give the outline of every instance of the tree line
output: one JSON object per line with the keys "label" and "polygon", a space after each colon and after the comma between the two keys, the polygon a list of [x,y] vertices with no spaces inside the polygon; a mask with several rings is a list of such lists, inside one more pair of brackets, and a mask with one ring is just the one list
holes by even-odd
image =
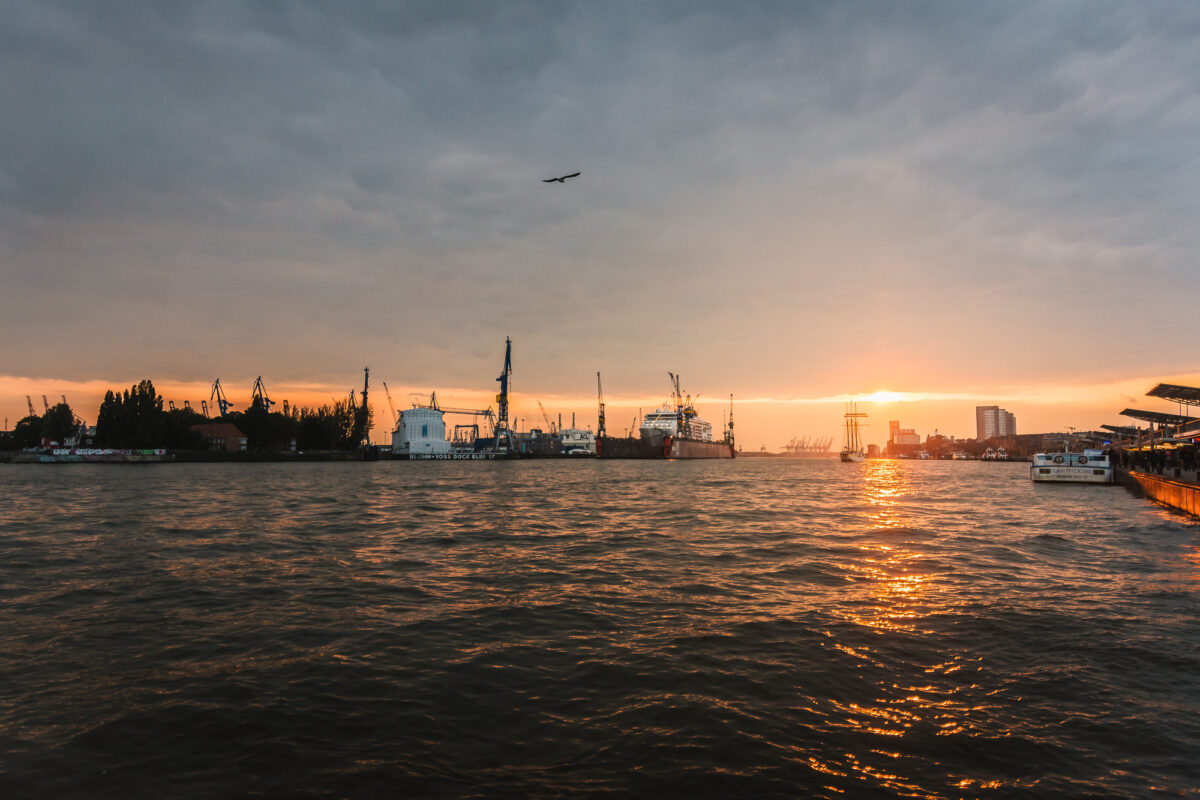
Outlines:
{"label": "tree line", "polygon": [[[150,380],[143,380],[121,392],[107,391],[99,409],[93,443],[95,447],[141,449],[205,450],[208,442],[194,427],[198,425],[229,422],[247,438],[247,450],[257,452],[296,450],[356,450],[362,445],[374,415],[369,406],[340,401],[314,408],[291,407],[287,413],[270,411],[257,396],[245,411],[232,411],[219,418],[207,418],[190,408],[164,409],[164,401]],[[79,437],[81,423],[67,403],[59,403],[43,415],[30,415],[18,421],[13,431],[0,433],[0,450],[14,450],[38,446],[44,440],[65,444]]]}

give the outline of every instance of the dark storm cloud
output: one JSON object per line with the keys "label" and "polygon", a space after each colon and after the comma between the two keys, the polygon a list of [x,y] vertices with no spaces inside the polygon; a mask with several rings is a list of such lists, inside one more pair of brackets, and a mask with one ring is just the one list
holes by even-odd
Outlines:
{"label": "dark storm cloud", "polygon": [[[5,274],[3,334],[24,340],[0,372],[159,370],[193,371],[287,369],[317,376],[405,344],[404,368],[467,381],[479,365],[445,366],[448,351],[494,360],[494,340],[511,330],[562,356],[603,350],[631,362],[647,337],[679,342],[705,333],[720,340],[709,354],[744,353],[757,341],[812,339],[791,310],[803,303],[806,326],[835,325],[845,280],[873,313],[934,298],[966,316],[990,308],[1019,324],[1052,308],[1055,294],[1112,314],[1132,281],[1186,281],[1195,247],[1200,11],[1192,4],[401,3],[27,3],[10,3],[0,35],[0,254]],[[965,358],[968,346],[915,326],[894,340],[948,359]],[[824,356],[785,344],[788,359],[818,369]],[[72,321],[32,338],[22,334],[53,313]],[[85,334],[119,352],[81,353],[71,345]],[[742,379],[768,368],[770,352],[742,360]],[[583,181],[546,187],[539,178],[578,169]],[[157,330],[154,337],[130,336],[130,321]],[[980,310],[962,301],[981,291],[991,298]]]}

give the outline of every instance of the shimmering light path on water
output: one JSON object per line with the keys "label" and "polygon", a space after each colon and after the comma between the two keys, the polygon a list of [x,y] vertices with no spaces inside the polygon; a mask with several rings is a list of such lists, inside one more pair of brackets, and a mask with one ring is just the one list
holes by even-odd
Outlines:
{"label": "shimmering light path on water", "polygon": [[0,791],[4,797],[445,796],[667,795],[816,797],[1139,796],[1190,794],[1200,780],[1200,527],[1114,487],[1032,485],[1023,464],[867,462],[743,459],[732,462],[569,462],[273,465],[13,466],[0,468]]}

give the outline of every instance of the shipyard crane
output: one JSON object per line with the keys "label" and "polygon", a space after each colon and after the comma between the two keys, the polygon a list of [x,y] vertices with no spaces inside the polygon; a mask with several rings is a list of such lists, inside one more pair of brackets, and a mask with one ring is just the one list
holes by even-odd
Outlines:
{"label": "shipyard crane", "polygon": [[506,350],[503,369],[500,375],[496,380],[500,383],[500,391],[497,397],[498,408],[494,434],[493,451],[499,452],[500,441],[503,436],[506,441],[506,448],[510,453],[513,449],[512,431],[509,429],[508,402],[509,385],[512,373],[511,354],[511,338],[506,337]]}
{"label": "shipyard crane", "polygon": [[730,397],[730,404],[727,428],[727,439],[732,450],[735,442],[734,433],[733,406],[733,395],[731,392]]}
{"label": "shipyard crane", "polygon": [[290,409],[289,402],[286,398],[283,402],[283,415],[286,417],[290,417]]}
{"label": "shipyard crane", "polygon": [[557,432],[553,423],[549,417],[540,400],[538,400],[537,403],[548,428],[548,433],[552,435],[556,434]]}
{"label": "shipyard crane", "polygon": [[601,374],[598,370],[597,375],[598,403],[598,410],[597,439],[606,436],[605,405],[602,390],[601,378]]}
{"label": "shipyard crane", "polygon": [[270,408],[276,403],[270,400],[265,386],[262,381],[261,376],[258,376],[252,387],[252,401],[257,400],[264,411],[270,412]]}
{"label": "shipyard crane", "polygon": [[60,395],[62,403],[62,404],[67,405],[69,405],[65,396],[66,395]]}
{"label": "shipyard crane", "polygon": [[190,401],[186,400],[183,403],[183,407],[186,411],[194,413],[194,411],[190,405]]}
{"label": "shipyard crane", "polygon": [[215,403],[216,408],[219,412],[219,417],[225,417],[232,404],[227,398],[220,383],[219,377],[213,381],[212,390],[209,400]]}
{"label": "shipyard crane", "polygon": [[175,402],[172,400],[168,400],[168,409],[172,412],[176,410]]}
{"label": "shipyard crane", "polygon": [[42,396],[45,411],[48,415],[50,409],[47,398],[47,397],[44,393]]}
{"label": "shipyard crane", "polygon": [[393,419],[393,426],[399,423],[399,415],[395,409],[389,387],[385,380],[382,383],[388,403]]}
{"label": "shipyard crane", "polygon": [[36,417],[34,406],[30,395],[26,395],[27,402],[29,414],[30,417]]}
{"label": "shipyard crane", "polygon": [[370,415],[368,401],[369,377],[369,368],[364,367],[364,382],[361,394],[361,404],[358,408],[355,417],[355,427],[354,432],[356,443],[363,446],[370,446]]}
{"label": "shipyard crane", "polygon": [[202,399],[201,402],[202,413],[205,418],[209,418],[208,401]]}

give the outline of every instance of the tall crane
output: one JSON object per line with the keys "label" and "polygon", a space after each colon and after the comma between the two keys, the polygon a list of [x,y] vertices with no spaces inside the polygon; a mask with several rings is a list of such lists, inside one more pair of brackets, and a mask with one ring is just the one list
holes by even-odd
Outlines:
{"label": "tall crane", "polygon": [[398,424],[399,420],[399,415],[395,409],[389,387],[385,380],[382,383],[392,416],[394,426]]}
{"label": "tall crane", "polygon": [[264,411],[270,412],[270,408],[276,403],[270,400],[265,386],[262,381],[261,375],[257,377],[252,388],[252,401],[257,400]]}
{"label": "tall crane", "polygon": [[509,384],[512,372],[511,355],[511,339],[506,336],[506,350],[504,364],[501,374],[496,380],[500,383],[500,392],[497,396],[498,409],[495,429],[493,449],[498,452],[501,438],[506,438],[506,447],[510,452],[513,448],[512,434],[509,428],[508,401]]}
{"label": "tall crane", "polygon": [[553,423],[549,417],[540,400],[538,400],[537,403],[544,419],[547,425],[548,433],[554,435],[557,431]]}
{"label": "tall crane", "polygon": [[30,395],[26,396],[29,414],[30,417],[33,417],[37,416],[35,412],[34,406]]}
{"label": "tall crane", "polygon": [[369,431],[369,413],[368,398],[369,368],[364,367],[364,382],[361,394],[361,404],[354,407],[354,391],[350,393],[351,403],[354,408],[354,423],[353,436],[356,446],[370,446]]}
{"label": "tall crane", "polygon": [[597,375],[598,405],[598,418],[597,431],[596,435],[598,439],[606,436],[605,409],[601,380],[601,374],[598,370]]}
{"label": "tall crane", "polygon": [[205,418],[209,418],[208,401],[202,399],[201,402],[202,413]]}
{"label": "tall crane", "polygon": [[44,408],[46,413],[48,414],[50,409],[47,398],[47,396],[43,393],[42,397]]}
{"label": "tall crane", "polygon": [[219,416],[224,417],[227,413],[232,404],[227,398],[220,383],[219,377],[214,380],[211,394],[209,400],[211,402],[215,401],[216,408],[219,412]]}
{"label": "tall crane", "polygon": [[168,407],[169,411],[173,411],[172,412],[176,410],[175,402],[172,400],[168,400]]}
{"label": "tall crane", "polygon": [[735,443],[734,432],[733,407],[733,396],[731,392],[730,397],[730,402],[729,415],[727,427],[727,438],[731,449],[734,448]]}

